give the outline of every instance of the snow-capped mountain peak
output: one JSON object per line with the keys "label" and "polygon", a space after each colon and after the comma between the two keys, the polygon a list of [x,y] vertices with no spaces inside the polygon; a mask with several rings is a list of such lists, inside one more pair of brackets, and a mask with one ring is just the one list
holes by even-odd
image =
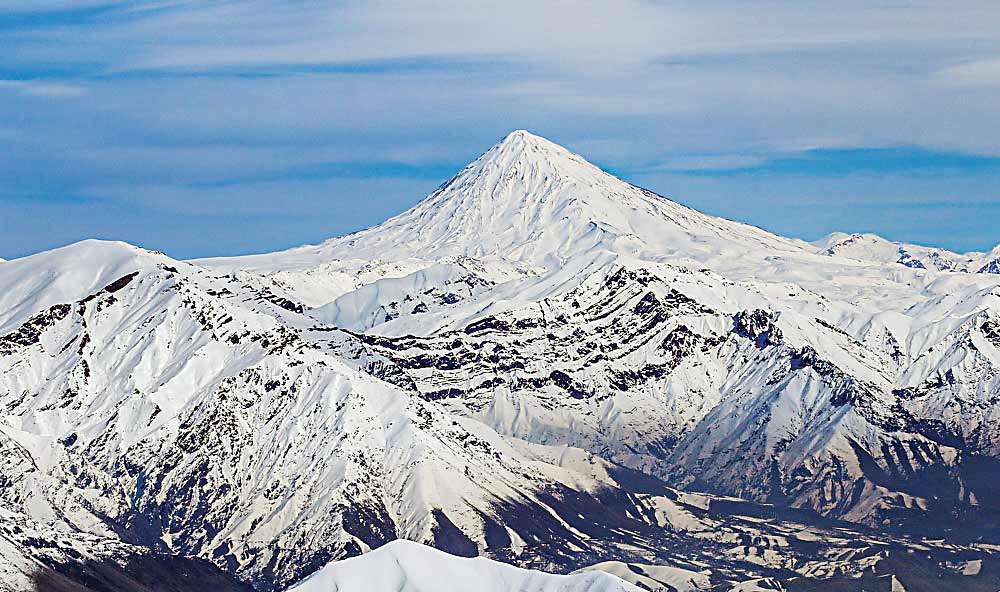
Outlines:
{"label": "snow-capped mountain peak", "polygon": [[434,263],[459,257],[506,262],[536,268],[552,269],[581,254],[602,251],[648,259],[701,266],[706,262],[732,259],[733,254],[764,250],[812,254],[808,244],[780,237],[751,226],[706,215],[621,180],[561,146],[527,131],[513,131],[413,208],[377,226],[315,246],[305,246],[274,254],[198,261],[202,265],[225,270],[241,269],[266,275],[277,271],[314,270],[333,261],[358,261],[370,266],[373,261],[411,262],[382,277],[400,277]]}
{"label": "snow-capped mountain peak", "polygon": [[522,129],[510,132],[502,140],[487,151],[470,166],[480,162],[485,163],[510,162],[514,160],[529,161],[550,161],[558,168],[557,159],[567,159],[576,161],[600,171],[580,156],[570,151],[564,147],[543,137]]}
{"label": "snow-capped mountain peak", "polygon": [[459,255],[524,261],[549,267],[559,266],[568,258],[588,251],[604,250],[633,255],[703,257],[737,243],[744,247],[763,243],[771,248],[799,250],[798,244],[745,225],[708,216],[619,179],[563,147],[521,129],[511,133],[412,209],[374,228],[326,243],[321,248],[337,258],[352,253],[410,253],[430,260]]}
{"label": "snow-capped mountain peak", "polygon": [[27,317],[52,305],[78,300],[95,292],[123,276],[143,268],[154,268],[158,264],[185,265],[156,252],[143,249],[124,242],[90,239],[4,263],[4,279],[11,285],[22,286],[23,290],[0,290],[0,334]]}

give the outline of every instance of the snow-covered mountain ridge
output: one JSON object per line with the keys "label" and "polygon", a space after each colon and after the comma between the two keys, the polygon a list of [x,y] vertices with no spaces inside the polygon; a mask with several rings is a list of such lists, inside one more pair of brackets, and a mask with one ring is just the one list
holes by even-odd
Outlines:
{"label": "snow-covered mountain ridge", "polygon": [[896,263],[914,268],[973,273],[1000,273],[1000,245],[988,253],[972,252],[961,254],[942,249],[891,241],[874,234],[850,234],[837,232],[829,235],[813,243],[825,255],[850,258],[871,262]]}
{"label": "snow-covered mountain ridge", "polygon": [[[716,587],[756,578],[859,576],[898,555],[926,552],[939,574],[960,573],[969,560],[990,562],[998,528],[994,478],[1000,446],[1000,276],[902,264],[875,251],[845,252],[845,238],[817,246],[706,215],[616,179],[567,150],[526,132],[514,132],[412,209],[376,227],[315,246],[256,256],[183,262],[122,243],[90,241],[0,264],[0,507],[47,539],[81,538],[204,560],[257,590],[281,590],[333,561],[369,551],[401,537],[463,556],[482,555],[521,566],[565,573],[597,564],[646,586],[682,578]],[[12,543],[12,566],[35,565],[21,538]],[[64,552],[52,565],[66,573],[76,560]],[[336,562],[323,573],[343,574]]]}

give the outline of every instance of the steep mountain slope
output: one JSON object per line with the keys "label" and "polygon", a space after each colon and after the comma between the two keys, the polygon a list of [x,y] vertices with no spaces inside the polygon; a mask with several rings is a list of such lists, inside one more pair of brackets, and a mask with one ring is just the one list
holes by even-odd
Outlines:
{"label": "steep mountain slope", "polygon": [[[229,277],[214,278],[196,267],[126,245],[89,242],[19,260],[0,272],[1,291],[12,304],[4,321],[15,329],[0,336],[0,443],[4,447],[2,505],[48,528],[86,531],[176,553],[207,557],[248,581],[268,589],[296,580],[331,558],[347,556],[402,536],[468,555],[490,546],[499,555],[532,544],[522,556],[556,558],[580,534],[556,517],[571,493],[574,512],[588,511],[596,521],[598,482],[526,457],[484,425],[453,418],[438,407],[352,369],[309,340],[308,319]],[[503,526],[533,515],[537,524],[509,534]],[[39,288],[33,278],[60,278]]]}
{"label": "steep mountain slope", "polygon": [[684,257],[701,260],[722,253],[728,243],[778,250],[800,251],[805,246],[746,225],[707,216],[618,180],[564,148],[524,131],[515,131],[475,161],[413,209],[374,228],[323,244],[316,252],[327,258],[341,258],[346,252],[366,258],[400,259],[409,256],[435,260],[462,255],[473,258],[496,257],[519,261],[526,260],[556,268],[573,256],[599,247],[659,259]]}
{"label": "steep mountain slope", "polygon": [[[701,542],[691,552],[690,534],[648,517],[647,503],[662,507],[675,492],[578,449],[554,448],[503,437],[484,424],[453,413],[441,403],[414,396],[399,373],[380,380],[358,371],[358,361],[340,352],[365,348],[359,337],[318,327],[292,303],[227,276],[214,276],[197,267],[121,243],[89,241],[5,264],[0,281],[8,312],[0,342],[0,444],[2,448],[0,507],[39,534],[15,538],[2,557],[12,565],[37,566],[29,541],[39,540],[54,553],[51,565],[76,565],[80,558],[52,543],[60,537],[90,549],[129,543],[172,556],[204,558],[260,590],[275,590],[300,579],[330,560],[351,556],[402,536],[462,555],[486,554],[509,561],[563,571],[610,558],[690,564],[710,560],[728,540]],[[780,564],[759,566],[746,551],[735,551],[723,561],[712,560],[721,577],[787,572]]]}
{"label": "steep mountain slope", "polygon": [[977,273],[1000,274],[1000,244],[982,258],[979,262],[983,264],[978,268]]}
{"label": "steep mountain slope", "polygon": [[521,569],[484,558],[467,559],[452,556],[432,548],[405,541],[396,541],[360,557],[330,564],[291,589],[296,592],[461,592],[472,590],[483,592],[639,592],[640,589],[614,576],[601,572],[562,576]]}
{"label": "steep mountain slope", "polygon": [[[478,300],[460,306],[444,320],[459,319],[450,325],[420,314],[420,324],[394,321],[381,326],[401,335],[360,335],[365,350],[343,349],[344,358],[354,357],[383,373],[390,364],[414,383],[420,395],[517,437],[541,443],[580,446],[625,465],[684,483],[692,476],[724,493],[809,506],[822,512],[877,523],[884,508],[934,502],[897,500],[884,486],[892,480],[866,473],[862,451],[883,461],[892,473],[897,466],[921,467],[939,460],[950,467],[960,449],[992,454],[995,433],[986,425],[995,414],[998,355],[992,343],[997,314],[981,312],[938,322],[917,335],[944,334],[909,360],[909,342],[897,343],[889,332],[872,330],[866,344],[827,321],[780,308],[711,277],[658,268],[615,266],[596,265],[572,276],[579,281],[563,291],[547,291],[537,302],[495,307]],[[424,337],[407,330],[428,327],[435,327]],[[532,293],[520,284],[511,290],[522,295]],[[959,503],[957,489],[947,503]],[[932,500],[945,492],[924,492]]]}
{"label": "steep mountain slope", "polygon": [[[363,368],[386,382],[358,371],[360,360],[342,353],[367,348],[363,338],[317,326],[293,304],[227,276],[213,276],[198,267],[120,243],[88,242],[15,261],[0,271],[1,290],[15,312],[4,317],[10,330],[0,336],[0,459],[0,508],[17,526],[4,536],[0,564],[26,576],[13,590],[32,590],[56,577],[98,591],[86,574],[132,582],[129,569],[151,570],[162,557],[206,559],[259,590],[279,590],[333,560],[352,556],[398,538],[420,541],[462,556],[482,554],[522,565],[565,571],[606,560],[708,571],[720,581],[820,573],[810,560],[845,573],[859,573],[882,548],[909,549],[916,543],[857,532],[843,539],[809,514],[765,525],[758,517],[775,510],[710,496],[692,497],[577,448],[555,447],[509,438],[403,386],[405,377],[373,359]],[[917,543],[953,563],[962,555],[987,556],[987,548]],[[815,528],[824,544],[788,542],[789,533]],[[767,554],[758,540],[786,540]],[[36,284],[36,276],[62,278]],[[103,564],[110,557],[126,567]]]}

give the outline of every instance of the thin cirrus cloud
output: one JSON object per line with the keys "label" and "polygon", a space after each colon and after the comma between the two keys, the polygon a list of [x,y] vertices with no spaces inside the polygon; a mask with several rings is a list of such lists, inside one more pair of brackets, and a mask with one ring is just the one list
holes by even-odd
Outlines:
{"label": "thin cirrus cloud", "polygon": [[984,59],[950,66],[941,72],[942,77],[949,82],[972,86],[1000,86],[1000,56],[987,59]]}
{"label": "thin cirrus cloud", "polygon": [[697,171],[721,171],[751,169],[763,165],[768,159],[761,156],[742,154],[712,154],[708,155],[688,155],[675,157],[650,168],[643,172],[660,171],[690,172]]}
{"label": "thin cirrus cloud", "polygon": [[[30,3],[17,0],[0,6],[0,31],[9,57],[0,67],[0,110],[15,114],[0,123],[0,256],[22,255],[40,248],[39,234],[64,242],[107,231],[104,215],[130,220],[125,238],[184,257],[281,248],[360,228],[408,206],[512,128],[527,128],[554,139],[625,178],[709,211],[809,239],[832,230],[869,230],[958,249],[987,248],[1000,240],[986,223],[1000,197],[997,84],[1000,79],[1000,15],[992,1],[821,2],[652,1],[612,2],[353,2],[201,1]],[[52,208],[69,199],[81,213],[72,224],[60,223]],[[211,245],[189,220],[194,214],[219,223]],[[931,204],[956,203],[949,215],[923,215]],[[45,215],[23,215],[29,202]],[[239,227],[224,224],[227,214],[241,221]],[[837,208],[849,200],[865,208]]]}
{"label": "thin cirrus cloud", "polygon": [[9,90],[27,95],[56,98],[77,97],[84,94],[85,90],[80,87],[68,84],[54,83],[49,83],[42,81],[8,80],[0,79],[0,91]]}

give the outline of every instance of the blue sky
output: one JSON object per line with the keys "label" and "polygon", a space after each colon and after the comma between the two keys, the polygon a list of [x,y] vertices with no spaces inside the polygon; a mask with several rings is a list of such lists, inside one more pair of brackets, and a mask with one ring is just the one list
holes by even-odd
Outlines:
{"label": "blue sky", "polygon": [[282,0],[117,2],[0,0],[0,257],[16,257],[88,237],[117,238],[183,258],[264,251],[311,243],[368,226],[408,207],[512,129],[525,128],[567,146],[629,181],[710,213],[750,222],[782,234],[813,239],[835,230],[876,232],[894,239],[964,250],[985,250],[1000,242],[1000,15],[994,0],[940,3],[917,0],[818,2],[659,1],[574,3],[514,1],[476,3]]}

